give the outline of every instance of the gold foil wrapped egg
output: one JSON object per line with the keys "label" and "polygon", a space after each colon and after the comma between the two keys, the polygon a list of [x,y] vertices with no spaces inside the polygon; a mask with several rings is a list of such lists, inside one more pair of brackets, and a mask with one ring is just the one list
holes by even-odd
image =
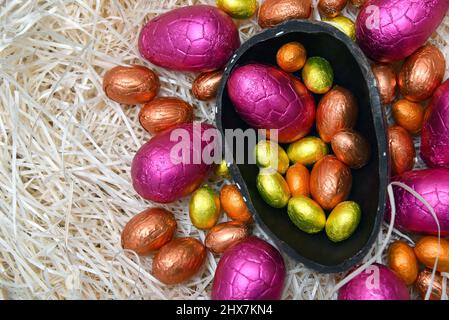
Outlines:
{"label": "gold foil wrapped egg", "polygon": [[344,33],[350,38],[354,41],[356,40],[356,30],[355,23],[350,19],[344,16],[335,16],[337,17],[323,19],[323,21],[335,27]]}
{"label": "gold foil wrapped egg", "polygon": [[220,215],[220,201],[219,197],[209,186],[204,186],[197,189],[193,194],[190,201],[189,208],[189,213],[192,223],[196,228],[201,229],[209,229],[216,225]]}
{"label": "gold foil wrapped egg", "polygon": [[304,65],[306,61],[307,54],[305,48],[301,43],[297,42],[289,42],[281,47],[278,51],[276,57],[278,66],[285,71],[292,73],[297,71],[301,69]]}
{"label": "gold foil wrapped egg", "polygon": [[291,195],[288,185],[284,178],[277,172],[268,172],[261,170],[257,177],[256,184],[258,190],[260,195],[267,204],[275,208],[282,208],[286,206]]}
{"label": "gold foil wrapped egg", "polygon": [[286,174],[286,181],[293,197],[300,196],[304,196],[308,197],[310,194],[310,174],[307,168],[303,164],[297,163],[289,167]]}
{"label": "gold foil wrapped egg", "polygon": [[252,216],[241,194],[236,185],[231,184],[223,186],[220,192],[220,201],[223,209],[226,214],[233,220],[248,223],[252,221]]}
{"label": "gold foil wrapped egg", "polygon": [[[416,281],[416,286],[422,299],[424,299],[426,295],[428,289],[431,283],[432,277],[432,270],[426,269],[419,273],[418,277]],[[443,281],[442,277],[436,272],[433,283],[430,296],[430,300],[441,300],[443,291],[443,284],[442,286]],[[449,285],[446,288],[446,293],[449,297]]]}
{"label": "gold foil wrapped egg", "polygon": [[312,0],[265,0],[262,4],[259,11],[258,20],[259,25],[263,28],[271,27],[286,21],[294,19],[307,19],[311,16],[312,10]]}
{"label": "gold foil wrapped egg", "polygon": [[400,175],[405,172],[413,169],[416,153],[412,138],[408,132],[403,128],[399,126],[393,126],[388,129],[389,147],[390,154],[391,170],[393,175]]}
{"label": "gold foil wrapped egg", "polygon": [[439,255],[438,252],[438,238],[433,236],[427,236],[420,239],[416,244],[415,249],[415,253],[419,261],[429,268],[433,269],[437,255],[438,259],[437,271],[444,272],[449,272],[449,240],[442,238],[440,240]]}
{"label": "gold foil wrapped egg", "polygon": [[402,127],[407,130],[410,134],[415,135],[421,131],[423,123],[424,117],[424,109],[420,104],[406,100],[407,99],[401,99],[393,104],[392,109],[392,115],[397,125]]}
{"label": "gold foil wrapped egg", "polygon": [[407,59],[400,70],[398,77],[398,82],[401,93],[406,98],[411,101],[417,102],[425,100],[431,97],[436,89],[442,82],[446,68],[446,64],[444,56],[438,48],[432,45],[427,45],[420,48]]}
{"label": "gold foil wrapped egg", "polygon": [[234,244],[240,241],[245,239],[251,235],[251,231],[249,225],[238,221],[231,221],[216,225],[209,231],[205,239],[205,246],[212,252],[218,254],[222,253],[228,248]]}
{"label": "gold foil wrapped egg", "polygon": [[222,160],[216,167],[214,171],[214,174],[218,177],[229,179],[231,177],[230,174],[228,165],[226,161],[227,160]]}
{"label": "gold foil wrapped egg", "polygon": [[356,99],[350,91],[340,86],[336,86],[323,97],[322,97],[318,105],[316,117],[316,126],[319,135],[322,140],[327,143],[331,142],[333,136],[338,132],[344,129],[351,129],[356,125],[358,114],[358,107]]}
{"label": "gold foil wrapped egg", "polygon": [[192,85],[192,92],[195,97],[199,100],[203,101],[207,101],[215,98],[221,81],[223,76],[223,70],[217,70],[219,71],[206,72],[199,75],[194,81]]}
{"label": "gold foil wrapped egg", "polygon": [[105,93],[110,99],[123,104],[142,104],[150,101],[158,94],[160,87],[160,82],[158,76],[151,70],[143,66],[134,65],[129,67],[121,66],[114,67],[105,73],[103,80],[103,89]]}
{"label": "gold foil wrapped egg", "polygon": [[146,255],[153,251],[157,250],[167,243],[171,240],[176,229],[177,225],[176,221],[172,213],[162,208],[150,208],[134,216],[125,226],[121,235],[121,244],[124,249],[132,250],[139,255]]}
{"label": "gold foil wrapped egg", "polygon": [[347,0],[319,0],[318,5],[318,9],[321,15],[322,15],[328,18],[334,18],[338,16],[345,7],[347,3]]}
{"label": "gold foil wrapped egg", "polygon": [[373,64],[371,67],[376,80],[377,86],[380,96],[382,104],[388,104],[392,103],[396,95],[397,82],[396,78],[396,74],[394,70],[390,65],[382,64]]}
{"label": "gold foil wrapped egg", "polygon": [[326,216],[323,210],[318,203],[311,199],[303,196],[297,196],[290,199],[288,203],[288,210],[287,210],[290,220],[301,230],[305,232],[310,234],[314,234],[320,232],[325,227],[326,221]]}
{"label": "gold foil wrapped egg", "polygon": [[408,285],[413,284],[416,280],[418,276],[419,268],[417,259],[415,254],[413,248],[409,246],[405,241],[398,240],[390,245],[388,257],[388,263],[391,270],[395,272],[397,276],[401,279]]}
{"label": "gold foil wrapped egg", "polygon": [[369,162],[371,155],[371,149],[368,140],[359,133],[350,129],[346,129],[341,131],[334,135],[331,141],[332,150],[337,158],[351,168],[358,169],[364,166]]}
{"label": "gold foil wrapped egg", "polygon": [[309,90],[314,93],[319,94],[323,94],[329,91],[333,84],[334,77],[333,70],[330,64],[326,59],[319,57],[312,57],[307,60],[305,65],[302,71],[302,75],[304,83]]}
{"label": "gold foil wrapped egg", "polygon": [[340,203],[348,199],[352,185],[352,176],[350,168],[340,161],[335,156],[329,155],[326,156],[315,164],[312,170],[310,178],[310,189],[313,199],[318,202],[323,209],[327,210],[331,210]]}
{"label": "gold foil wrapped egg", "polygon": [[330,240],[334,242],[340,242],[345,240],[349,238],[356,230],[360,222],[361,218],[361,209],[359,205],[355,202],[351,201],[346,201],[337,205],[332,211],[329,215],[326,222],[325,229],[327,235]]}
{"label": "gold foil wrapped egg", "polygon": [[289,145],[287,152],[288,157],[292,163],[299,163],[305,165],[311,165],[323,158],[323,157],[329,153],[329,149],[326,143],[324,143],[321,139],[317,137],[310,136],[301,139]]}
{"label": "gold foil wrapped egg", "polygon": [[365,4],[366,0],[350,0],[351,4],[357,8],[359,8],[363,6]]}
{"label": "gold foil wrapped egg", "polygon": [[275,142],[267,140],[262,140],[255,146],[255,153],[256,163],[258,167],[267,169],[270,168],[277,170],[280,174],[285,174],[289,166],[289,158],[285,150],[281,147]]}
{"label": "gold foil wrapped egg", "polygon": [[152,264],[152,275],[164,284],[179,284],[189,279],[197,273],[204,264],[206,257],[206,248],[199,240],[189,237],[179,238],[173,240],[161,248],[154,257]]}
{"label": "gold foil wrapped egg", "polygon": [[253,16],[257,10],[257,0],[217,0],[216,3],[218,8],[219,8],[225,12],[233,18],[238,19],[247,19]]}

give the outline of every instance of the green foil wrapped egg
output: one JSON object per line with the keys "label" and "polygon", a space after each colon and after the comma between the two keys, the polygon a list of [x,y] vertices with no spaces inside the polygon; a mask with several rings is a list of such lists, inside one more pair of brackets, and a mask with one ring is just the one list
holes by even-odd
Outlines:
{"label": "green foil wrapped egg", "polygon": [[291,194],[287,183],[280,173],[267,171],[263,169],[257,176],[256,185],[260,195],[267,204],[275,208],[282,208],[286,206],[290,198]]}
{"label": "green foil wrapped egg", "polygon": [[314,234],[322,231],[326,224],[326,216],[323,210],[318,203],[311,199],[307,197],[302,196],[298,196],[290,199],[288,203],[288,213],[289,217],[294,224],[301,230],[305,232],[310,234]]}
{"label": "green foil wrapped egg", "polygon": [[358,226],[361,218],[361,209],[359,205],[355,202],[351,201],[346,201],[337,205],[332,211],[328,217],[325,228],[326,233],[329,239],[334,242],[339,242],[347,239],[354,233]]}
{"label": "green foil wrapped egg", "polygon": [[[277,170],[281,174],[285,174],[289,166],[289,158],[285,150],[276,143],[272,141],[262,140],[255,146],[255,157],[257,166],[261,168],[272,168]],[[277,152],[274,150],[277,149]]]}
{"label": "green foil wrapped egg", "polygon": [[214,174],[219,177],[228,179],[230,178],[230,174],[228,165],[226,161],[224,160],[222,160],[216,167],[214,171]]}
{"label": "green foil wrapped egg", "polygon": [[288,157],[292,163],[299,163],[307,166],[313,164],[321,159],[329,153],[329,149],[327,145],[324,141],[317,137],[311,136],[299,140],[289,145],[287,152]]}
{"label": "green foil wrapped egg", "polygon": [[219,197],[209,186],[204,186],[197,189],[193,194],[190,201],[189,208],[189,213],[192,223],[196,228],[201,229],[209,229],[216,225],[220,215],[220,202]]}
{"label": "green foil wrapped egg", "polygon": [[219,8],[225,12],[233,18],[238,19],[247,19],[253,16],[257,10],[257,0],[217,0],[216,3],[218,8]]}
{"label": "green foil wrapped egg", "polygon": [[327,18],[323,20],[325,22],[330,24],[338,29],[344,33],[350,38],[354,41],[356,41],[356,32],[355,23],[350,19],[344,16],[338,16],[334,18]]}
{"label": "green foil wrapped egg", "polygon": [[317,94],[323,94],[329,91],[333,84],[334,77],[333,70],[330,64],[326,59],[319,57],[310,57],[307,61],[302,71],[303,82],[310,91]]}

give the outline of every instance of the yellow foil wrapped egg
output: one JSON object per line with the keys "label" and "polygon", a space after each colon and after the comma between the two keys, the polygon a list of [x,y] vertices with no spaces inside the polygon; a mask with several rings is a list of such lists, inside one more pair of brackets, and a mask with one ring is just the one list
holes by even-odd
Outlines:
{"label": "yellow foil wrapped egg", "polygon": [[214,171],[214,174],[218,177],[230,179],[230,174],[228,165],[226,161],[227,160],[222,160],[216,167]]}
{"label": "yellow foil wrapped egg", "polygon": [[196,190],[193,194],[190,201],[189,208],[189,213],[192,223],[196,228],[201,229],[209,229],[216,225],[220,215],[220,201],[219,197],[211,188],[207,186],[203,186]]}
{"label": "yellow foil wrapped egg", "polygon": [[317,137],[310,136],[299,140],[289,145],[287,152],[288,157],[292,163],[299,163],[307,166],[313,164],[321,159],[329,153],[329,149],[326,143]]}
{"label": "yellow foil wrapped egg", "polygon": [[258,167],[267,169],[270,168],[277,170],[279,173],[284,174],[287,170],[289,166],[289,158],[285,150],[276,143],[272,141],[262,140],[255,146],[255,153],[256,163]]}
{"label": "yellow foil wrapped egg", "polygon": [[323,210],[318,203],[311,199],[303,196],[298,196],[290,199],[288,203],[288,213],[289,217],[294,224],[301,230],[307,233],[312,234],[320,232],[325,226],[326,222],[326,218],[325,214]]}
{"label": "yellow foil wrapped egg", "polygon": [[333,70],[330,64],[326,59],[319,57],[310,57],[307,61],[302,71],[302,75],[304,83],[309,90],[314,93],[319,94],[323,94],[329,91],[333,84],[334,77]]}
{"label": "yellow foil wrapped egg", "polygon": [[301,69],[304,65],[306,61],[306,50],[302,44],[298,42],[289,42],[281,47],[277,53],[276,59],[278,64],[280,68],[287,72],[293,73]]}
{"label": "yellow foil wrapped egg", "polygon": [[337,205],[332,211],[328,217],[326,223],[325,230],[328,237],[331,241],[335,242],[339,242],[343,241],[347,239],[354,233],[358,226],[360,222],[361,218],[361,209],[359,205],[355,202],[351,201],[346,201]]}
{"label": "yellow foil wrapped egg", "polygon": [[356,40],[356,32],[355,23],[350,19],[344,16],[336,16],[338,17],[324,19],[323,21],[335,27],[344,33],[350,38],[354,41]]}
{"label": "yellow foil wrapped egg", "polygon": [[273,173],[269,171],[262,170],[257,176],[256,185],[260,195],[267,204],[275,208],[282,208],[286,206],[291,195],[288,185],[284,178],[277,172]]}
{"label": "yellow foil wrapped egg", "polygon": [[217,0],[216,3],[218,8],[219,8],[225,12],[233,18],[238,19],[247,19],[253,16],[257,10],[257,0]]}

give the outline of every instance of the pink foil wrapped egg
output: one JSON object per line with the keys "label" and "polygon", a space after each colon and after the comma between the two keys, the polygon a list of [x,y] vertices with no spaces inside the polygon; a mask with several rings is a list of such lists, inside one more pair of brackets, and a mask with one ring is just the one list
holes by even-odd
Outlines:
{"label": "pink foil wrapped egg", "polygon": [[[134,188],[139,195],[146,199],[161,203],[169,203],[187,195],[196,190],[213,168],[213,164],[206,164],[201,156],[206,147],[213,151],[210,140],[205,138],[204,133],[207,129],[217,130],[208,124],[188,123],[167,130],[155,136],[138,150],[132,162],[131,173]],[[177,129],[183,129],[182,133],[184,137],[190,140],[185,149],[190,151],[185,153],[177,152],[173,152],[176,156],[172,157],[171,153],[174,146],[182,141],[177,134],[171,139],[171,133]],[[185,161],[181,161],[181,155],[187,155]],[[175,150],[181,150],[178,145]]]}
{"label": "pink foil wrapped egg", "polygon": [[411,54],[426,42],[442,21],[449,7],[449,0],[368,0],[359,13],[356,24],[356,31],[357,41],[359,45],[368,57],[381,62],[390,62],[403,59]]}
{"label": "pink foil wrapped egg", "polygon": [[250,237],[230,247],[223,255],[218,264],[215,274],[212,290],[212,300],[277,300],[281,298],[286,272],[283,259],[278,250],[268,243],[256,237]]}
{"label": "pink foil wrapped egg", "polygon": [[315,102],[313,97],[301,82],[283,71],[268,65],[258,64],[249,64],[244,66],[238,67],[232,72],[227,84],[227,88],[229,96],[237,112],[242,119],[252,127],[256,129],[278,129],[278,141],[282,143],[289,143],[297,140],[308,134],[314,124],[315,116]]}
{"label": "pink foil wrapped egg", "polygon": [[[425,170],[408,171],[392,180],[401,182],[412,188],[424,198],[434,210],[438,218],[441,230],[441,235],[445,236],[449,235],[449,169],[427,169]],[[423,204],[411,194],[402,188],[394,186],[394,193],[396,205],[396,210],[395,227],[403,231],[417,233],[436,235],[438,230],[436,223],[431,214]],[[390,218],[390,206],[388,206],[386,216],[387,222]]]}
{"label": "pink foil wrapped egg", "polygon": [[170,69],[181,71],[209,71],[218,69],[224,66],[235,51],[240,45],[239,33],[232,19],[222,11],[215,7],[204,5],[195,5],[172,10],[155,18],[147,23],[141,31],[139,39],[139,50],[142,56],[153,64]]}
{"label": "pink foil wrapped egg", "polygon": [[427,110],[424,121],[421,137],[421,157],[429,167],[444,167],[449,169],[449,79],[439,87],[435,93]]}
{"label": "pink foil wrapped egg", "polygon": [[383,265],[379,264],[373,264],[346,284],[339,290],[338,297],[339,300],[410,300],[410,295],[407,287],[403,281],[398,277],[390,269]]}

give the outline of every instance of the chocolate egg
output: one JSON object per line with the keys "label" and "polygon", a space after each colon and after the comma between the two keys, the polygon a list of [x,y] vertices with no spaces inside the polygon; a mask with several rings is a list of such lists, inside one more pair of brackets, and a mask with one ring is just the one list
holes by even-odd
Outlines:
{"label": "chocolate egg", "polygon": [[350,0],[351,4],[357,8],[359,8],[363,6],[365,4],[366,0]]}
{"label": "chocolate egg", "polygon": [[303,164],[297,163],[290,167],[287,171],[286,176],[286,181],[293,197],[300,196],[306,196],[306,197],[310,195],[310,186],[309,188],[310,180],[310,174],[307,168]]}
{"label": "chocolate egg", "polygon": [[409,133],[414,135],[419,133],[422,127],[424,116],[424,109],[417,103],[409,101],[405,99],[401,99],[393,104],[392,109],[392,115],[397,125],[401,126],[409,132]]}
{"label": "chocolate egg", "polygon": [[278,136],[277,141],[284,143],[288,143],[296,140],[306,135],[311,129],[313,125],[315,117],[315,102],[313,97],[300,82],[282,70],[267,65],[259,64],[248,64],[234,69],[229,78],[227,85],[228,93],[237,113],[247,124],[256,129],[278,129]]}
{"label": "chocolate egg", "polygon": [[206,72],[199,75],[195,80],[192,85],[192,93],[198,100],[207,101],[215,98],[216,94],[217,94],[218,88],[223,76],[223,70],[217,70],[219,71]]}
{"label": "chocolate egg", "polygon": [[288,207],[287,211],[290,219],[299,229],[305,232],[310,234],[314,234],[320,232],[325,227],[326,221],[326,216],[323,210],[318,203],[311,199],[303,196],[297,196],[290,199],[288,203]]}
{"label": "chocolate egg", "polygon": [[352,185],[352,177],[351,170],[334,156],[330,155],[326,156],[315,164],[312,170],[310,180],[310,188],[311,194],[314,199],[323,209],[330,210],[348,198]]}
{"label": "chocolate egg", "polygon": [[200,241],[194,238],[186,237],[174,239],[164,246],[155,254],[152,264],[152,275],[165,284],[179,284],[189,279],[197,273],[204,264],[206,256],[206,248]]}
{"label": "chocolate egg", "polygon": [[[419,292],[420,296],[424,299],[432,279],[432,270],[425,270],[421,271],[416,282],[416,286]],[[430,296],[430,300],[441,300],[442,296],[443,288],[443,284],[442,286],[443,280],[439,273],[435,274],[431,292]],[[446,288],[446,294],[449,295],[449,285]]]}
{"label": "chocolate egg", "polygon": [[208,186],[204,186],[197,189],[192,195],[189,205],[189,215],[193,225],[199,229],[209,229],[216,225],[220,215],[220,209],[221,209],[219,196]]}
{"label": "chocolate egg", "polygon": [[316,124],[319,135],[324,142],[329,143],[334,135],[343,129],[350,129],[354,127],[357,121],[358,113],[358,108],[356,100],[350,91],[340,86],[336,86],[323,97],[322,97],[318,105],[316,117]]}
{"label": "chocolate egg", "polygon": [[214,174],[218,177],[220,177],[228,179],[231,177],[229,170],[228,164],[227,164],[226,160],[222,160],[216,167],[214,171]]}
{"label": "chocolate egg", "polygon": [[224,211],[231,219],[246,223],[251,222],[252,220],[252,216],[241,194],[236,185],[232,184],[223,186],[220,193],[220,200],[222,207]]}
{"label": "chocolate egg", "polygon": [[289,145],[287,152],[288,158],[294,163],[299,163],[305,165],[311,165],[323,158],[323,157],[329,153],[329,149],[326,143],[323,142],[320,138],[316,137],[310,136],[297,141]]}
{"label": "chocolate egg", "polygon": [[382,104],[389,104],[393,102],[396,95],[397,83],[396,74],[392,66],[385,64],[371,64],[372,71],[375,77],[377,86],[380,96]]}
{"label": "chocolate egg", "polygon": [[268,243],[256,237],[249,237],[226,250],[219,262],[216,270],[213,283],[211,296],[212,300],[279,300],[282,294],[286,273],[285,265],[282,257],[278,250]]}
{"label": "chocolate egg", "polygon": [[[162,132],[151,139],[140,148],[135,155],[131,167],[131,174],[134,188],[139,195],[148,200],[163,203],[172,202],[193,192],[202,182],[213,169],[213,164],[208,164],[200,157],[200,161],[196,161],[196,155],[202,154],[206,147],[209,149],[215,146],[214,142],[208,142],[200,138],[206,131],[213,130],[218,134],[215,128],[207,124],[189,123],[180,125]],[[190,140],[188,141],[182,140],[182,145],[186,149],[178,159],[172,155],[173,148],[181,142],[174,141],[170,138],[172,134],[177,132]],[[183,155],[188,155],[188,158],[184,159]]]}
{"label": "chocolate egg", "polygon": [[250,228],[247,224],[237,221],[231,221],[216,225],[209,231],[205,239],[205,246],[212,252],[217,254],[222,253],[226,250],[231,246],[240,241],[245,239],[250,236],[251,232]]}
{"label": "chocolate egg", "polygon": [[347,0],[319,0],[318,5],[318,9],[321,15],[323,15],[328,18],[333,18],[338,16],[345,7],[347,3]]}
{"label": "chocolate egg", "polygon": [[158,76],[151,70],[143,66],[134,65],[129,67],[119,66],[113,68],[105,73],[103,80],[103,89],[106,95],[111,99],[117,102],[125,104],[139,104],[148,102],[154,98],[158,93],[160,88],[160,84]]}
{"label": "chocolate egg", "polygon": [[388,129],[389,148],[390,154],[391,170],[393,175],[399,175],[409,170],[413,169],[416,154],[412,138],[408,132],[403,128],[399,126],[393,126]]}
{"label": "chocolate egg", "polygon": [[333,18],[327,18],[323,19],[323,21],[335,27],[344,33],[355,42],[356,38],[355,23],[350,19],[344,16],[337,16]]}
{"label": "chocolate egg", "polygon": [[351,201],[345,201],[337,205],[328,216],[325,227],[326,234],[331,241],[336,242],[340,242],[345,240],[349,238],[356,230],[360,222],[361,218],[361,209],[359,205],[355,202]]}
{"label": "chocolate egg", "polygon": [[150,208],[134,216],[125,226],[121,235],[121,243],[123,248],[134,251],[139,255],[146,255],[153,251],[157,250],[167,243],[171,240],[176,229],[177,225],[176,221],[172,213],[162,208]]}
{"label": "chocolate egg", "polygon": [[390,245],[388,256],[388,263],[391,270],[396,273],[399,278],[404,281],[405,284],[409,285],[413,284],[416,280],[418,276],[419,268],[417,259],[415,254],[413,248],[409,246],[405,241],[398,240]]}
{"label": "chocolate egg", "polygon": [[311,16],[312,10],[312,4],[311,0],[265,0],[262,4],[259,11],[258,20],[259,25],[263,28],[271,27],[286,21],[294,19],[307,19]]}
{"label": "chocolate egg", "polygon": [[358,169],[364,166],[369,162],[371,155],[371,150],[370,146],[369,141],[365,138],[359,133],[355,131],[346,129],[341,131],[334,135],[331,141],[332,150],[337,158],[351,168]]}
{"label": "chocolate egg", "polygon": [[370,0],[361,10],[358,15],[356,24],[357,42],[368,57],[374,60],[384,62],[398,61],[410,55],[423,45],[441,23],[449,8],[449,2],[446,0],[424,0],[420,1],[400,0]]}
{"label": "chocolate egg", "polygon": [[238,19],[247,19],[254,15],[257,9],[257,0],[217,0],[216,3],[218,8],[219,8],[225,12],[233,18]]}
{"label": "chocolate egg", "polygon": [[416,244],[415,249],[415,253],[420,262],[429,268],[433,269],[437,256],[438,259],[437,271],[444,272],[449,272],[449,240],[444,239],[440,238],[440,244],[438,244],[438,237],[427,236],[420,239]]}
{"label": "chocolate egg", "polygon": [[303,45],[298,42],[289,42],[281,47],[278,51],[276,57],[278,66],[285,71],[292,73],[297,71],[301,69],[304,65],[306,61],[306,51]]}
{"label": "chocolate egg", "polygon": [[410,294],[405,284],[389,269],[385,266],[375,263],[351,280],[340,289],[338,295],[338,300],[410,300]]}
{"label": "chocolate egg", "polygon": [[145,104],[141,109],[139,113],[139,122],[146,131],[155,134],[183,123],[193,122],[193,107],[186,102],[178,98],[172,97],[159,97]]}
{"label": "chocolate egg", "polygon": [[237,28],[232,19],[222,11],[215,7],[206,5],[191,5],[172,10],[153,19],[146,24],[140,33],[138,45],[141,55],[153,64],[166,68],[181,71],[197,71],[202,72],[216,70],[224,66],[228,61],[240,44],[239,34]]}
{"label": "chocolate egg", "polygon": [[260,195],[267,204],[275,208],[282,208],[286,206],[291,195],[287,182],[284,179],[278,172],[273,172],[275,173],[261,171],[257,176],[256,185]]}
{"label": "chocolate egg", "polygon": [[446,64],[444,56],[438,48],[432,45],[427,45],[420,48],[407,59],[403,65],[398,75],[398,85],[403,96],[409,100],[417,102],[425,100],[431,97],[436,89],[441,83],[446,70]]}
{"label": "chocolate egg", "polygon": [[329,91],[333,84],[334,77],[333,70],[330,64],[326,59],[319,57],[312,57],[307,59],[306,63],[302,71],[302,76],[304,83],[309,90],[314,93],[319,94],[323,94]]}
{"label": "chocolate egg", "polygon": [[268,169],[269,168],[276,170],[281,174],[285,174],[289,166],[289,158],[285,150],[276,143],[272,141],[262,140],[258,142],[255,148],[255,157],[257,166]]}

